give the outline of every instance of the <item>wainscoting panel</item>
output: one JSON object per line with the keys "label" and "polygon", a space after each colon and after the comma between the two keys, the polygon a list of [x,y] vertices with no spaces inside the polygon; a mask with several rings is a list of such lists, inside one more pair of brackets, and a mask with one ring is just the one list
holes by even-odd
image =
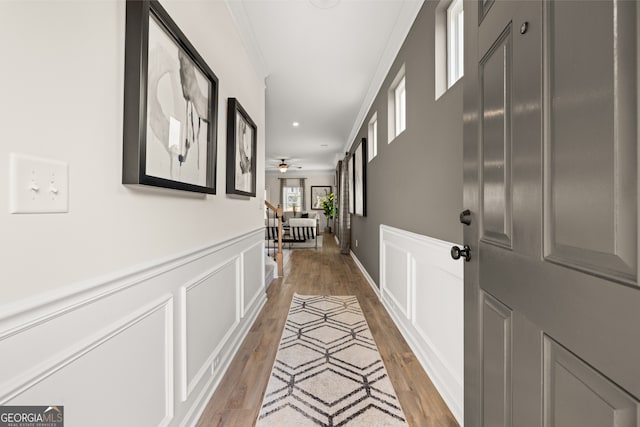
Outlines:
{"label": "wainscoting panel", "polygon": [[[65,405],[66,424],[70,427],[127,425],[146,426],[194,426],[266,299],[264,288],[264,269],[261,262],[247,262],[262,253],[263,233],[261,229],[184,254],[144,265],[103,278],[77,284],[51,294],[0,309],[0,351],[3,367],[0,371],[0,405]],[[249,298],[242,300],[244,289]]]}
{"label": "wainscoting panel", "polygon": [[[11,404],[21,405],[40,404],[47,405],[56,402],[67,402],[66,425],[90,426],[113,425],[119,413],[128,413],[126,424],[168,426],[173,416],[173,362],[172,299],[169,295],[161,301],[141,310],[77,346],[61,357],[53,357],[52,363],[16,390],[19,394],[11,400]],[[148,413],[138,411],[141,399],[145,402]],[[117,408],[117,411],[105,411],[105,407]]]}
{"label": "wainscoting panel", "polygon": [[384,274],[382,275],[385,286],[382,290],[383,298],[402,314],[404,318],[409,319],[409,309],[411,288],[410,271],[412,262],[411,257],[406,250],[390,242],[384,242],[380,244],[383,256],[386,261],[384,265]]}
{"label": "wainscoting panel", "polygon": [[459,423],[463,424],[463,361],[464,357],[463,340],[463,262],[451,260],[450,253],[451,243],[387,226],[380,225],[380,295],[383,303]]}
{"label": "wainscoting panel", "polygon": [[256,299],[260,297],[264,292],[264,278],[261,283],[260,281],[265,271],[264,265],[265,259],[263,247],[263,243],[259,243],[248,249],[243,253],[242,260],[242,272],[244,279],[244,285],[242,289],[242,305],[241,316],[244,317],[248,309],[252,307]]}
{"label": "wainscoting panel", "polygon": [[183,316],[181,328],[183,339],[182,353],[185,364],[182,368],[183,373],[182,400],[186,400],[197,383],[216,365],[215,360],[220,349],[239,322],[238,294],[240,289],[239,257],[234,257],[181,289],[183,307],[181,311]]}

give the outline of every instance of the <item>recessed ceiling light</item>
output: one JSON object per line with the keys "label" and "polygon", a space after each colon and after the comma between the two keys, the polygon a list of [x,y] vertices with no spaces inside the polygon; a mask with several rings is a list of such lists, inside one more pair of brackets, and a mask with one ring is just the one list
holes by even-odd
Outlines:
{"label": "recessed ceiling light", "polygon": [[314,6],[321,9],[329,9],[334,7],[338,5],[340,1],[341,0],[310,0],[310,3]]}
{"label": "recessed ceiling light", "polygon": [[294,127],[299,127],[300,123],[295,121],[292,123],[293,128]]}

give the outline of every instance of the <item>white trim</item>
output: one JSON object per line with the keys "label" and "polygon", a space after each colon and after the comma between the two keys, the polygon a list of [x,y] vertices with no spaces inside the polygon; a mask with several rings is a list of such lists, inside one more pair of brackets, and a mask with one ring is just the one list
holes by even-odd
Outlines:
{"label": "white trim", "polygon": [[379,290],[375,282],[361,263],[353,251],[350,251],[350,255],[354,261],[356,265],[360,270],[364,277],[375,293],[378,297],[379,300],[381,297],[381,295]]}
{"label": "white trim", "polygon": [[377,156],[378,146],[378,123],[377,110],[372,116],[368,123],[367,132],[368,137],[367,156],[367,161],[370,162]]}
{"label": "white trim", "polygon": [[230,341],[230,348],[222,359],[222,363],[217,370],[217,374],[212,375],[196,398],[194,403],[189,409],[180,424],[180,427],[195,427],[206,407],[223,378],[233,359],[247,335],[256,319],[262,310],[267,301],[266,295],[263,293],[263,297],[250,312],[246,322],[245,321],[235,338]]}
{"label": "white trim", "polygon": [[[387,115],[387,144],[391,144],[399,135],[406,130],[407,126],[406,120],[407,112],[407,105],[406,100],[407,96],[406,85],[406,64],[403,63],[397,72],[388,90],[387,97],[387,106],[388,110]],[[397,90],[401,88],[401,93]],[[402,109],[397,108],[402,105]],[[402,127],[402,131],[398,129]],[[404,127],[400,126],[403,123]]]}
{"label": "white trim", "polygon": [[255,34],[251,25],[242,1],[224,0],[232,20],[236,28],[238,35],[253,66],[255,73],[263,82],[266,89],[266,83],[265,79],[270,74],[263,54],[256,40]]}
{"label": "white trim", "polygon": [[394,95],[394,138],[401,134],[406,128],[406,76],[403,76],[398,83],[393,89]]}
{"label": "white trim", "polygon": [[397,22],[389,39],[387,45],[378,65],[376,72],[371,82],[367,93],[364,98],[363,102],[342,152],[349,152],[352,144],[355,140],[389,72],[423,4],[425,0],[417,0],[413,1],[404,1]]}
{"label": "white trim", "polygon": [[84,281],[3,306],[0,306],[0,340],[7,338],[89,304],[103,298],[203,258],[255,235],[263,239],[264,228],[260,227],[254,230],[218,243],[213,244],[170,257],[129,268],[116,273]]}
{"label": "white trim", "polygon": [[[429,281],[431,277],[438,281],[446,278],[447,289],[455,291],[446,295],[429,295],[454,310],[448,312],[463,315],[463,289],[464,285],[463,266],[450,259],[449,254],[452,243],[388,226],[380,225],[380,290],[382,303],[457,420],[461,426],[463,422],[464,370],[463,363],[459,366],[454,366],[446,355],[454,351],[460,356],[464,351],[457,346],[463,346],[462,328],[461,323],[459,333],[455,328],[456,340],[452,342],[432,339],[419,322],[418,299],[418,289],[423,290],[421,298],[425,299],[424,288],[418,288],[421,284],[428,285],[438,282]],[[407,312],[401,314],[401,306],[386,286],[386,249],[388,245],[407,253],[406,261],[406,279],[405,288],[409,302]],[[419,278],[417,265],[419,261],[421,266]]]}
{"label": "white trim", "polygon": [[240,320],[237,306],[236,311],[235,321],[223,337],[220,342],[203,363],[192,379],[188,379],[188,350],[187,333],[188,329],[187,318],[187,295],[189,291],[199,286],[225,268],[232,264],[236,267],[236,282],[235,287],[237,300],[238,287],[240,289],[240,281],[238,275],[238,268],[240,256],[235,256],[217,265],[181,287],[180,290],[180,303],[181,311],[180,321],[181,339],[180,346],[181,364],[180,368],[181,372],[181,398],[183,402],[187,400],[196,386],[199,384],[203,377],[207,372],[214,359],[224,346],[232,335],[238,325]]}
{"label": "white trim", "polygon": [[447,44],[446,48],[447,78],[447,89],[451,88],[459,79],[463,77],[464,72],[463,65],[464,42],[463,25],[458,21],[464,19],[463,0],[452,0],[446,10],[446,32]]}
{"label": "white trim", "polygon": [[411,270],[412,257],[410,252],[400,246],[380,240],[380,244],[384,249],[384,256],[383,260],[386,260],[387,248],[390,247],[405,255],[405,273],[407,282],[405,284],[407,289],[405,301],[398,301],[394,294],[388,291],[387,288],[386,274],[380,277],[380,291],[383,301],[388,300],[392,303],[392,307],[398,307],[406,319],[410,319],[410,302]]}
{"label": "white trim", "polygon": [[[247,306],[252,307],[257,299],[264,293],[265,289],[264,285],[265,279],[264,245],[264,240],[262,240],[244,250],[241,254],[241,284],[240,286],[242,294],[240,298],[242,308],[240,312],[243,319],[246,315],[247,311]],[[261,271],[261,286],[258,287],[256,293],[252,296],[250,301],[245,305],[245,267],[245,254],[256,247],[260,247],[259,251],[261,262],[260,273]]]}
{"label": "white trim", "polygon": [[[263,232],[260,228],[221,243],[187,253],[176,258],[145,264],[137,271],[127,270],[126,274],[113,274],[104,282],[97,278],[82,283],[85,287],[77,285],[11,307],[24,307],[24,312],[15,311],[0,320],[0,347],[11,369],[0,376],[0,401],[9,402],[17,395],[39,396],[42,392],[39,382],[51,383],[53,375],[91,375],[91,368],[85,361],[102,360],[115,352],[144,350],[135,363],[148,361],[156,368],[152,373],[159,385],[148,392],[158,396],[151,409],[164,419],[156,422],[160,425],[194,425],[209,400],[201,401],[204,396],[210,396],[218,385],[238,349],[267,300],[263,287],[264,269],[257,271],[260,265],[246,265],[246,283],[240,283],[240,257],[248,251],[260,252],[262,259]],[[234,308],[215,316],[218,327],[193,320],[191,325],[186,325],[187,291],[200,285],[223,268],[232,269],[224,272],[236,276],[225,287],[229,301],[233,300]],[[211,355],[207,346],[200,355],[193,378],[187,378],[187,333],[193,325],[202,331],[215,330],[217,339],[210,344],[214,349]],[[240,306],[240,285],[259,290],[244,307]],[[141,335],[154,334],[153,347],[146,347]],[[134,370],[138,367],[125,359],[116,361],[122,367]],[[52,344],[42,353],[42,342],[48,343]],[[127,345],[127,348],[116,348],[111,345]],[[242,307],[245,317],[239,318]],[[83,370],[70,372],[77,367]],[[51,304],[45,306],[48,297]]]}
{"label": "white trim", "polygon": [[65,351],[65,353],[51,358],[41,365],[34,368],[15,378],[8,383],[3,384],[3,388],[9,390],[0,397],[0,405],[4,405],[12,399],[26,391],[123,332],[137,324],[160,309],[165,309],[165,347],[164,351],[165,365],[165,415],[160,425],[168,425],[172,419],[174,414],[173,397],[173,296],[169,293],[137,310],[87,339]]}
{"label": "white trim", "polygon": [[419,340],[405,328],[402,325],[402,320],[392,309],[384,299],[382,299],[382,304],[392,319],[427,374],[456,419],[461,427],[464,427],[463,421],[463,402],[458,401],[446,385],[446,380],[438,372],[442,371],[442,367],[446,367],[439,358],[439,353],[435,351],[433,345],[430,340],[424,342],[421,336]]}

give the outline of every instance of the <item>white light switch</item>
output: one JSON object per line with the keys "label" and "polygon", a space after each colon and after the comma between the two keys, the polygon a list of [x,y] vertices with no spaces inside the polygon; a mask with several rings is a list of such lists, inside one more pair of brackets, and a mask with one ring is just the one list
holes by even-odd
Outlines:
{"label": "white light switch", "polygon": [[10,180],[10,213],[59,213],[68,212],[68,164],[60,161],[39,158],[15,153],[11,153],[9,162]]}

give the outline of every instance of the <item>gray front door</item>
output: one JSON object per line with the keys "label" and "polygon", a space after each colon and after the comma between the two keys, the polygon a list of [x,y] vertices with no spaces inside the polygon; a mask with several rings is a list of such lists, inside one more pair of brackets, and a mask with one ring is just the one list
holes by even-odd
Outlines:
{"label": "gray front door", "polygon": [[465,227],[464,242],[470,246],[471,260],[465,264],[465,426],[640,427],[640,288],[638,284],[638,60],[640,8],[635,1],[487,1],[465,1],[464,152],[464,205],[472,212],[470,225]]}

